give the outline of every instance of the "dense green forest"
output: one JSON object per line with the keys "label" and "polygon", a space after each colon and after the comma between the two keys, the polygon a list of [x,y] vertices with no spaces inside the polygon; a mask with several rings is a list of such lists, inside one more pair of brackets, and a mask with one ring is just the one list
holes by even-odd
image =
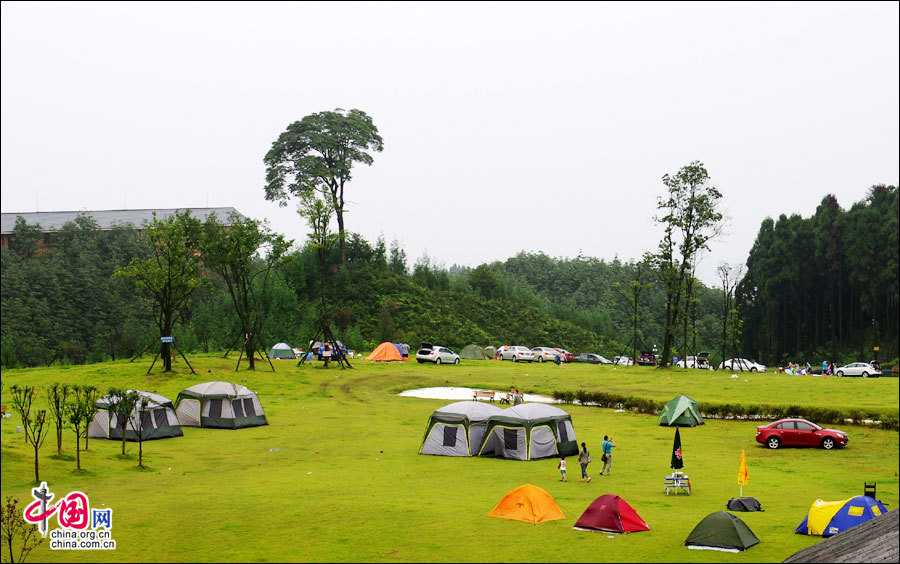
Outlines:
{"label": "dense green forest", "polygon": [[[580,256],[570,259],[524,252],[508,259],[472,268],[440,265],[425,255],[408,268],[405,251],[394,241],[389,249],[381,237],[374,244],[348,231],[345,267],[338,248],[330,250],[326,280],[330,319],[337,337],[356,350],[368,350],[381,341],[436,342],[456,349],[468,343],[563,347],[575,353],[594,352],[610,357],[659,346],[664,322],[665,289],[654,277],[641,278],[642,264]],[[896,187],[874,187],[866,199],[844,212],[829,195],[811,218],[785,217],[764,220],[736,292],[736,311],[743,330],[723,330],[724,292],[696,281],[675,345],[679,356],[709,350],[717,361],[723,348],[768,363],[828,358],[840,362],[868,357],[877,342],[884,362],[898,356],[898,212]],[[149,257],[150,247],[129,225],[101,231],[90,217],[82,216],[59,231],[50,250],[36,252],[41,228],[18,221],[9,249],[2,250],[2,363],[4,367],[91,362],[157,352],[160,332],[154,327],[152,302],[128,280],[111,276],[134,257]],[[305,245],[288,254],[272,273],[263,303],[265,345],[283,341],[302,348],[316,331],[319,272],[315,251]],[[174,334],[180,351],[223,351],[236,346],[242,327],[223,281],[207,271],[208,284],[195,292],[190,305],[179,313]],[[632,340],[634,308],[626,290],[639,277],[647,284],[638,301],[638,339]]]}

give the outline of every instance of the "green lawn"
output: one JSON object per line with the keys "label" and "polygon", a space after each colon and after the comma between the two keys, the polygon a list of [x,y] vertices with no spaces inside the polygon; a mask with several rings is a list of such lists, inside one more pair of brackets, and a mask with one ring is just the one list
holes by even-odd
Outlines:
{"label": "green lawn", "polygon": [[[700,401],[853,406],[898,411],[898,379],[846,379],[758,374],[730,378],[730,374],[583,365],[555,366],[465,360],[459,367],[355,361],[353,370],[323,370],[318,362],[297,367],[293,361],[277,361],[277,371],[233,372],[234,360],[201,355],[189,357],[198,374],[192,376],[180,358],[174,374],[146,373],[150,361],[3,371],[3,404],[10,406],[10,385],[45,385],[56,381],[130,387],[160,393],[174,400],[181,389],[208,380],[240,381],[258,393],[271,425],[235,431],[185,428],[183,437],[145,443],[144,456],[150,471],[136,471],[136,460],[120,460],[118,442],[94,440],[82,455],[83,473],[76,474],[73,460],[56,460],[52,436],[41,451],[41,476],[58,497],[77,489],[87,494],[93,507],[112,507],[116,551],[50,551],[46,540],[28,561],[274,561],[442,561],[777,562],[820,539],[793,533],[814,499],[838,500],[862,493],[864,481],[877,481],[880,500],[898,508],[898,432],[846,425],[851,444],[843,450],[797,449],[768,450],[756,443],[754,422],[708,420],[705,426],[681,431],[686,470],[694,487],[693,496],[666,496],[661,485],[669,467],[674,430],[656,426],[656,417],[583,406],[561,406],[571,413],[578,440],[587,442],[597,460],[603,434],[613,435],[617,444],[611,476],[595,477],[591,484],[580,483],[577,461],[570,461],[570,483],[558,482],[557,459],[528,462],[419,456],[417,452],[429,413],[450,401],[398,397],[398,391],[429,386],[467,386],[506,390],[513,386],[548,395],[556,390],[597,390],[662,399],[685,393]],[[747,454],[750,480],[743,493],[758,498],[766,512],[738,514],[762,541],[742,554],[688,550],[681,544],[695,524],[738,494],[737,469],[742,448]],[[605,493],[620,494],[649,524],[652,531],[619,536],[577,531],[571,527],[592,500]],[[507,491],[526,482],[543,487],[557,500],[567,520],[536,525],[485,517]],[[18,415],[2,421],[2,494],[30,503],[34,452],[15,431]],[[74,455],[73,431],[65,431],[64,449]],[[588,470],[596,475],[601,464],[595,462]]]}

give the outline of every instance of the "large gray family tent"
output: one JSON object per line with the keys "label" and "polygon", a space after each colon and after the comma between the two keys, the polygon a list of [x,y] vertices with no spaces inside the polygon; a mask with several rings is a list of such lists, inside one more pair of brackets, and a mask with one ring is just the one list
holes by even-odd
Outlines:
{"label": "large gray family tent", "polygon": [[460,351],[459,356],[464,359],[485,360],[491,358],[485,352],[483,348],[475,344],[471,344],[466,346]]}
{"label": "large gray family tent", "polygon": [[430,416],[419,454],[450,456],[471,456],[477,454],[477,449],[481,444],[487,421],[491,416],[504,414],[502,409],[488,403],[475,401],[459,401],[440,408]]}
{"label": "large gray family tent", "polygon": [[138,391],[141,398],[147,400],[142,411],[140,401],[132,411],[130,418],[120,417],[112,410],[112,404],[117,400],[115,396],[108,395],[95,401],[95,405],[98,409],[88,427],[88,437],[121,440],[123,431],[127,441],[138,441],[138,435],[136,429],[141,429],[141,440],[149,440],[183,436],[171,400],[160,395],[143,391]]}
{"label": "large gray family tent", "polygon": [[274,345],[270,350],[268,354],[269,358],[286,359],[297,359],[296,355],[293,350],[288,344],[282,342]]}
{"label": "large gray family tent", "polygon": [[180,392],[176,398],[175,409],[178,419],[183,426],[193,426],[231,429],[267,425],[266,417],[256,394],[242,385],[219,381],[214,381],[195,385]]}
{"label": "large gray family tent", "polygon": [[737,516],[725,511],[719,511],[710,514],[698,523],[688,536],[684,544],[690,547],[734,551],[744,550],[760,542],[756,536],[744,522]]}
{"label": "large gray family tent", "polygon": [[659,417],[658,421],[660,426],[682,426],[691,427],[704,424],[702,417],[700,413],[698,403],[694,400],[687,396],[682,395],[674,398],[665,405]]}
{"label": "large gray family tent", "polygon": [[567,456],[577,454],[578,447],[570,415],[557,407],[539,403],[524,403],[505,410],[499,415],[492,416],[487,420],[484,437],[478,451],[478,456],[490,456],[520,460],[532,460],[562,455]]}

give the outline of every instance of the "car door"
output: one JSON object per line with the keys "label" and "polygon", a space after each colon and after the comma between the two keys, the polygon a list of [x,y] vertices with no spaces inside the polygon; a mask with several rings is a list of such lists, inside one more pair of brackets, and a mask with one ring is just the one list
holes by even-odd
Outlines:
{"label": "car door", "polygon": [[796,421],[796,439],[798,442],[798,446],[815,446],[818,442],[818,437],[816,434],[816,428],[809,424],[803,421]]}
{"label": "car door", "polygon": [[797,421],[787,421],[782,424],[782,441],[785,446],[802,446],[803,442],[803,439],[797,427]]}

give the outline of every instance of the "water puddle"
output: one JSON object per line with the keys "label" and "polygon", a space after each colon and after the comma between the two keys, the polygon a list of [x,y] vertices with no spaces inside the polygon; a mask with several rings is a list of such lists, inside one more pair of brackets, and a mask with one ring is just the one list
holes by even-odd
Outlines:
{"label": "water puddle", "polygon": [[[473,399],[476,389],[464,387],[431,387],[404,391],[397,395],[405,397],[413,397],[427,399],[440,399],[460,401]],[[558,401],[546,396],[526,393],[523,397],[524,402],[555,403],[561,403]],[[508,391],[486,390],[480,389],[476,391],[495,391],[495,404],[508,393]]]}

